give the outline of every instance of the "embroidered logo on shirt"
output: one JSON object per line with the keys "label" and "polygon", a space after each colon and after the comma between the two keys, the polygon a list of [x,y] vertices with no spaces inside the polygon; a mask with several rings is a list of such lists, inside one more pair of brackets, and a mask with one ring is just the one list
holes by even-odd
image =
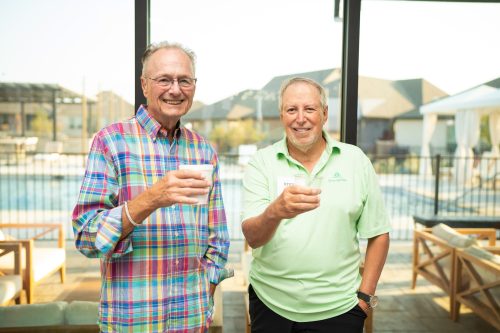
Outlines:
{"label": "embroidered logo on shirt", "polygon": [[337,170],[336,172],[334,172],[333,176],[329,177],[329,179],[327,179],[331,182],[346,181],[348,180],[342,176]]}

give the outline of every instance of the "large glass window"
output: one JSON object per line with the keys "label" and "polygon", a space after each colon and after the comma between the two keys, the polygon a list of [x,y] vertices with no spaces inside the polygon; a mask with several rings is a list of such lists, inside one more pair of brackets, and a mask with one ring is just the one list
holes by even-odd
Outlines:
{"label": "large glass window", "polygon": [[500,3],[397,1],[362,1],[360,29],[358,145],[369,154],[380,177],[382,189],[394,226],[393,237],[410,237],[413,224],[412,216],[417,214],[462,215],[494,215],[498,202],[498,186],[488,172],[495,173],[498,154],[498,140],[491,135],[490,128],[497,126],[500,103],[495,106],[492,99],[485,99],[488,94],[498,92],[500,85],[500,43],[496,43],[500,29]]}
{"label": "large glass window", "polygon": [[[359,83],[359,122],[358,145],[370,153],[383,153],[392,148],[419,153],[422,140],[422,116],[419,112],[419,107],[434,100],[459,93],[498,78],[500,74],[500,43],[495,43],[500,27],[500,3],[466,3],[403,1],[362,1],[360,32]],[[446,147],[454,147],[453,136],[446,135],[447,128],[453,120],[452,114],[443,112],[439,116],[437,126],[431,139],[431,153],[450,153]]]}
{"label": "large glass window", "polygon": [[[328,88],[331,99],[331,120],[328,128],[333,135],[338,135],[338,87],[340,76],[342,37],[342,23],[334,20],[334,0],[308,1],[304,0],[254,1],[215,1],[193,0],[170,2],[154,0],[151,6],[151,41],[156,42],[163,40],[177,41],[194,50],[198,54],[197,69],[198,84],[195,99],[201,102],[199,112],[194,108],[186,118],[203,134],[216,140],[217,135],[224,131],[228,136],[232,128],[240,127],[245,119],[253,121],[254,128],[263,135],[254,135],[258,145],[266,145],[282,137],[283,132],[277,123],[278,117],[277,93],[284,78],[293,75],[310,76],[321,82]],[[235,142],[233,146],[221,147],[225,152],[237,152],[238,145],[252,143],[252,138],[242,142]],[[218,127],[217,133],[211,133]]]}
{"label": "large glass window", "polygon": [[[2,1],[0,13],[0,38],[3,50],[0,54],[0,130],[3,137],[38,137],[37,151],[43,152],[49,141],[61,141],[64,152],[85,152],[89,149],[86,143],[82,145],[81,136],[90,138],[97,129],[108,123],[133,114],[134,84],[134,5],[132,0],[121,0],[101,1],[97,0],[81,1],[48,0],[42,2],[34,0]],[[122,109],[107,109],[110,98],[120,100],[114,104]]]}

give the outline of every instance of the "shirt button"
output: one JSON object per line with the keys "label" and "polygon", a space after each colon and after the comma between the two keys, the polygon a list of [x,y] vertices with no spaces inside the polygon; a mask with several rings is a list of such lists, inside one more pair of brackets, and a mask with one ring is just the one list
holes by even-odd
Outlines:
{"label": "shirt button", "polygon": [[177,266],[179,264],[179,260],[177,258],[176,263]]}
{"label": "shirt button", "polygon": [[177,232],[175,232],[175,236],[178,237],[179,235],[179,233]]}

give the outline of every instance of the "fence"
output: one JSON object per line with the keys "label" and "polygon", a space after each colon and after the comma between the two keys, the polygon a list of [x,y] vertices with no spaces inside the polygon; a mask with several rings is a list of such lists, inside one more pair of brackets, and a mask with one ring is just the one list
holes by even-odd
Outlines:
{"label": "fence", "polygon": [[[500,215],[500,160],[495,158],[473,159],[459,159],[449,156],[436,156],[429,158],[414,156],[370,156],[378,176],[385,203],[392,220],[393,230],[391,237],[395,239],[411,239],[413,227],[412,216],[416,214],[473,215],[496,216]],[[65,222],[68,238],[72,238],[71,213],[78,196],[79,189],[85,169],[86,155],[72,154],[1,154],[0,159],[0,222]],[[240,227],[240,219],[242,207],[242,177],[248,157],[229,155],[220,156],[224,198],[231,239],[242,239]],[[458,177],[456,168],[460,165],[470,166],[457,170],[464,175]],[[422,165],[429,165],[430,169],[423,173]]]}

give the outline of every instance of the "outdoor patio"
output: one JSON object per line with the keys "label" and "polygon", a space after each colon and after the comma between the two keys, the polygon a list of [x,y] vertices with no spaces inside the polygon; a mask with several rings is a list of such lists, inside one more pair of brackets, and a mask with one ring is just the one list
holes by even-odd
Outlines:
{"label": "outdoor patio", "polygon": [[[494,328],[463,306],[458,324],[449,319],[449,310],[448,298],[440,289],[419,277],[415,291],[410,288],[411,280],[411,262],[412,241],[392,241],[388,261],[383,272],[377,292],[380,297],[380,304],[375,311],[374,320],[374,332],[433,332],[482,333],[497,332]],[[37,286],[35,292],[35,303],[61,300],[98,300],[99,294],[99,267],[98,260],[85,258],[74,249],[72,241],[67,241],[67,282],[61,286],[57,273]],[[232,241],[229,263],[235,268],[235,277],[222,283],[223,297],[223,333],[245,333],[245,321],[244,290],[240,268],[240,256],[243,246],[242,241]]]}

